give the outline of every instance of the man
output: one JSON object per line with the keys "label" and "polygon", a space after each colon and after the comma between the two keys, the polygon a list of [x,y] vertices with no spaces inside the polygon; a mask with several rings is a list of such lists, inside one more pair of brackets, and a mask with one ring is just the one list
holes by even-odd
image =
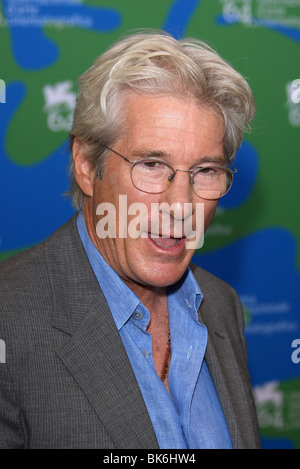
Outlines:
{"label": "man", "polygon": [[6,363],[0,367],[0,447],[5,448],[259,448],[259,439],[256,416],[248,372],[242,309],[236,293],[226,284],[199,268],[189,264],[200,239],[212,220],[219,199],[230,189],[234,171],[230,166],[245,130],[255,113],[253,96],[245,80],[205,44],[195,40],[177,40],[164,33],[147,31],[126,37],[106,51],[79,80],[79,94],[70,137],[72,152],[71,172],[73,201],[79,213],[42,244],[2,263],[0,305],[1,337],[6,343]]}

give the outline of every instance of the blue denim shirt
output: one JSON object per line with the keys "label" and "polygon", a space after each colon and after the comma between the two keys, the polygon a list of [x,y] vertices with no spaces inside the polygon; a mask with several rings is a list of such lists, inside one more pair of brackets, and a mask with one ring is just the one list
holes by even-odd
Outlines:
{"label": "blue denim shirt", "polygon": [[77,218],[77,224],[80,236],[92,267],[107,301],[130,361],[146,405],[160,448],[165,449],[185,449],[232,448],[229,432],[217,394],[204,358],[207,342],[207,331],[205,326],[199,323],[197,312],[203,297],[202,293],[190,269],[187,270],[184,281],[168,288],[168,300],[171,346],[171,361],[169,371],[170,394],[156,372],[152,356],[152,341],[147,329],[150,319],[149,312],[113,269],[108,265],[90,239],[86,228],[83,214],[80,212]]}

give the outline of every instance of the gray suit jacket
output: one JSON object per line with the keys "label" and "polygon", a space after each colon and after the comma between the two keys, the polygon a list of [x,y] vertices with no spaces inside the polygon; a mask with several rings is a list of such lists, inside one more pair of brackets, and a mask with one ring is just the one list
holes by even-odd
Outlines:
{"label": "gray suit jacket", "polygon": [[[104,448],[109,449],[158,448],[156,437],[137,382],[106,301],[92,270],[80,240],[74,217],[44,242],[5,261],[0,264],[0,337],[6,344],[6,363],[0,363],[0,448]],[[194,274],[204,294],[204,299],[199,311],[200,320],[207,326],[209,337],[206,358],[227,422],[234,448],[259,448],[259,436],[256,415],[247,367],[247,354],[243,331],[243,317],[240,302],[235,292],[229,286],[198,267],[193,266]]]}

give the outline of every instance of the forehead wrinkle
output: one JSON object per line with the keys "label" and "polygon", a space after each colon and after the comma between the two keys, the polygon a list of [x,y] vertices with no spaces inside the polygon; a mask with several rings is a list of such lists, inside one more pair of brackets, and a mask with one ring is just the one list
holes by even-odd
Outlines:
{"label": "forehead wrinkle", "polygon": [[[162,150],[158,150],[143,148],[144,149],[134,150],[131,153],[131,157],[135,159],[154,158],[165,160],[169,160],[168,163],[172,163],[171,158],[172,160],[172,156],[169,152]],[[201,165],[203,163],[207,163],[220,165],[224,165],[225,160],[223,155],[206,155],[195,158],[195,163],[190,168]]]}

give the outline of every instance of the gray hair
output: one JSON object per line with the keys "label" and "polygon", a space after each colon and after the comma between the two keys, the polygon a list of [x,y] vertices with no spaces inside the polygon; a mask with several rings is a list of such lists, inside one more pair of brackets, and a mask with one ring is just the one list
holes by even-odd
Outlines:
{"label": "gray hair", "polygon": [[[158,96],[172,95],[179,97],[191,97],[197,99],[199,103],[214,108],[224,121],[224,153],[227,164],[231,162],[242,142],[243,133],[249,129],[249,124],[254,117],[256,110],[254,98],[247,81],[211,48],[203,42],[194,38],[186,38],[179,40],[162,31],[146,31],[130,35],[117,42],[95,60],[93,65],[79,77],[78,84],[79,90],[72,128],[69,135],[71,150],[75,137],[83,149],[87,159],[91,162],[98,176],[103,177],[107,150],[102,145],[111,146],[120,138],[125,128],[124,118],[124,100],[134,93]],[[70,170],[72,189],[73,204],[77,209],[83,205],[84,195],[75,179],[73,164],[71,160]]]}

